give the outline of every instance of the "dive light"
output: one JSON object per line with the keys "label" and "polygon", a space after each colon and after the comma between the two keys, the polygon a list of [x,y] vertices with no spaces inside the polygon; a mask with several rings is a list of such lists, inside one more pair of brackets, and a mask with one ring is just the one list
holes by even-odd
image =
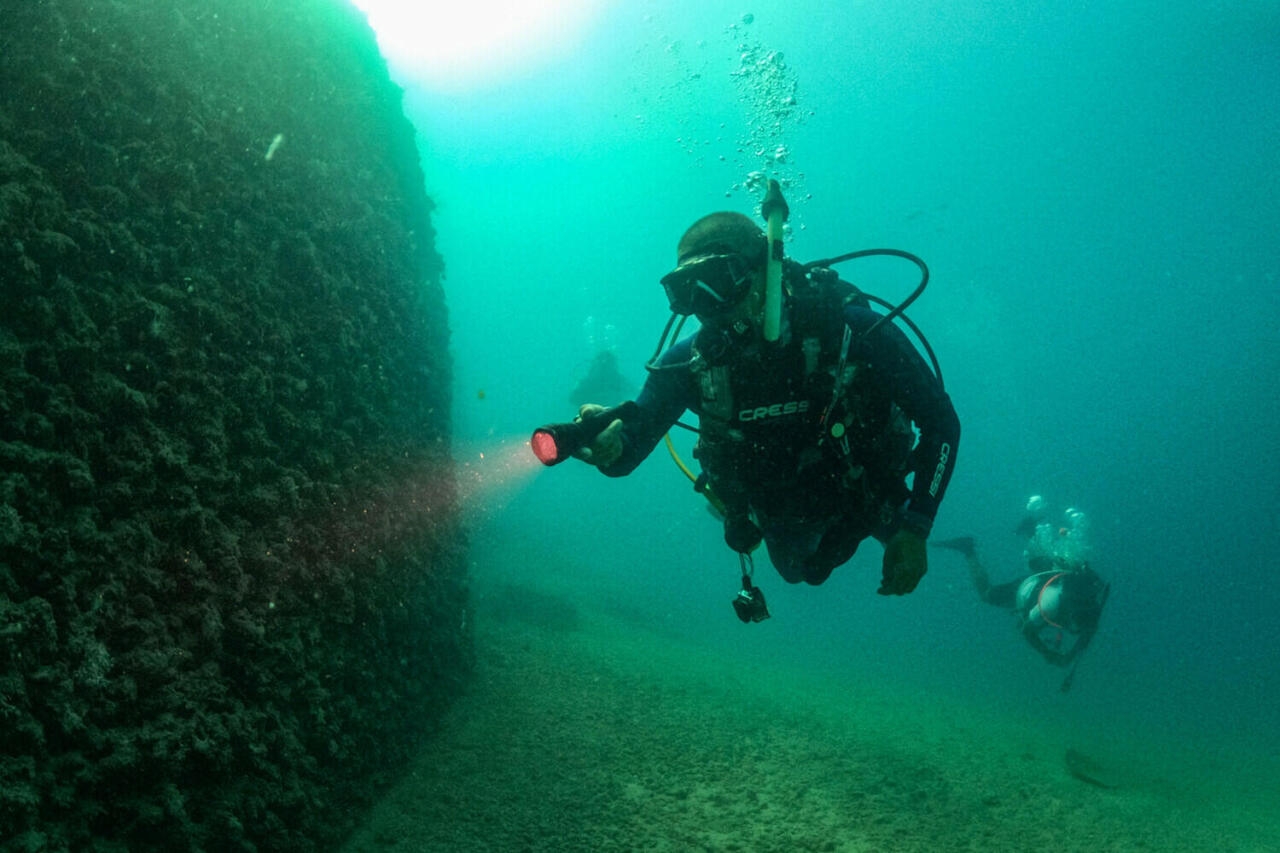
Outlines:
{"label": "dive light", "polygon": [[629,401],[613,408],[603,409],[590,415],[569,422],[544,425],[533,432],[530,443],[534,455],[546,466],[552,466],[564,461],[594,441],[596,437],[614,421],[635,407],[635,403]]}

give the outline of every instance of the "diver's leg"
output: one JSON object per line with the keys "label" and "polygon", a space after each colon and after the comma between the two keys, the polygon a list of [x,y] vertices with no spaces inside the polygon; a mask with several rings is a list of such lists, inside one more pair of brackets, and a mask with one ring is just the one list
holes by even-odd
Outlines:
{"label": "diver's leg", "polygon": [[861,542],[871,534],[871,526],[863,520],[846,514],[827,523],[826,529],[812,554],[806,561],[804,580],[809,584],[818,585],[824,582],[836,567],[845,563],[854,555]]}
{"label": "diver's leg", "polygon": [[806,579],[806,562],[817,546],[820,534],[811,524],[795,519],[761,519],[763,536],[770,560],[781,577],[789,583],[800,583]]}
{"label": "diver's leg", "polygon": [[995,606],[1007,609],[1014,609],[1016,602],[1017,591],[1021,584],[1021,579],[1000,584],[987,586],[985,592],[980,592],[980,597],[986,602]]}
{"label": "diver's leg", "polygon": [[[979,556],[976,541],[973,537],[960,537],[960,538],[930,543],[937,547],[959,551],[965,558],[972,584],[980,599],[989,603],[996,604],[1006,598],[1006,590],[991,585],[988,573]],[[1012,606],[1013,594],[1016,590],[1016,584],[1008,591],[1009,605]]]}
{"label": "diver's leg", "polygon": [[988,574],[979,557],[975,548],[966,553],[966,561],[973,586],[982,600],[988,601],[991,590],[991,585]]}

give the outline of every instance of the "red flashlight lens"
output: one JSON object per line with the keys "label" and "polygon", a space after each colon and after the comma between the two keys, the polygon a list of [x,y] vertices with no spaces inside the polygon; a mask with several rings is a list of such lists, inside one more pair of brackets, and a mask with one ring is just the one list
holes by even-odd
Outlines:
{"label": "red flashlight lens", "polygon": [[534,454],[544,465],[551,465],[559,460],[559,451],[554,437],[551,432],[544,430],[538,430],[533,433],[531,441],[531,447]]}

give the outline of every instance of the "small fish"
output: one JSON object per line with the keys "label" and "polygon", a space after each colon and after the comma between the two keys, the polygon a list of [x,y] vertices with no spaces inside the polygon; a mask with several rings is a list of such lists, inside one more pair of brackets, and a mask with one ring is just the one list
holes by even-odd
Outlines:
{"label": "small fish", "polygon": [[1074,749],[1068,748],[1065,754],[1066,767],[1070,775],[1086,783],[1100,788],[1111,789],[1117,788],[1118,784],[1115,774],[1090,757]]}
{"label": "small fish", "polygon": [[267,149],[264,157],[265,161],[271,161],[284,142],[285,138],[283,133],[277,133],[274,137]]}

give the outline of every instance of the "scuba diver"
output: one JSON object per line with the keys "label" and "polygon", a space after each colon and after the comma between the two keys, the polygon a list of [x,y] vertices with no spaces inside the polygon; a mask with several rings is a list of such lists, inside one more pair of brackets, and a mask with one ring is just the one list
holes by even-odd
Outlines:
{"label": "scuba diver", "polygon": [[578,406],[603,398],[623,396],[633,392],[634,386],[620,372],[617,355],[612,349],[602,349],[595,354],[587,370],[586,374],[575,386],[568,396],[570,404]]}
{"label": "scuba diver", "polygon": [[1051,523],[1046,512],[1043,497],[1036,495],[1028,501],[1027,514],[1014,532],[1029,537],[1024,553],[1030,573],[1018,579],[993,585],[978,555],[976,540],[968,536],[931,543],[936,547],[957,551],[965,557],[974,587],[982,601],[1015,612],[1022,635],[1035,650],[1051,664],[1071,668],[1062,685],[1063,692],[1070,689],[1079,659],[1094,637],[1111,587],[1090,566],[1091,547],[1088,538],[1088,519],[1080,509],[1067,508],[1061,526]]}
{"label": "scuba diver", "polygon": [[[660,279],[672,312],[637,399],[612,408],[584,404],[574,424],[551,425],[533,433],[532,450],[548,466],[572,454],[613,478],[633,472],[674,425],[699,433],[693,454],[703,469],[699,477],[684,469],[723,521],[724,542],[739,555],[743,584],[734,606],[741,621],[754,622],[769,617],[762,592],[752,584],[752,553],[763,540],[775,569],[789,583],[821,584],[871,536],[884,543],[880,595],[904,595],[913,591],[928,569],[925,542],[955,466],[960,426],[931,349],[901,311],[921,293],[929,277],[924,262],[910,254],[892,249],[866,250],[803,265],[782,257],[782,224],[788,210],[775,180],[762,206],[768,232],[740,212],[715,212],[696,221],[678,240],[675,269]],[[898,307],[860,291],[829,268],[836,263],[871,255],[891,255],[914,261],[924,273],[916,291]],[[900,316],[916,333],[932,361],[932,368],[892,320]],[[681,340],[680,330],[689,316],[697,317],[701,328]],[[696,430],[678,421],[687,410],[699,416]],[[870,307],[873,301],[891,310],[881,314]]]}

